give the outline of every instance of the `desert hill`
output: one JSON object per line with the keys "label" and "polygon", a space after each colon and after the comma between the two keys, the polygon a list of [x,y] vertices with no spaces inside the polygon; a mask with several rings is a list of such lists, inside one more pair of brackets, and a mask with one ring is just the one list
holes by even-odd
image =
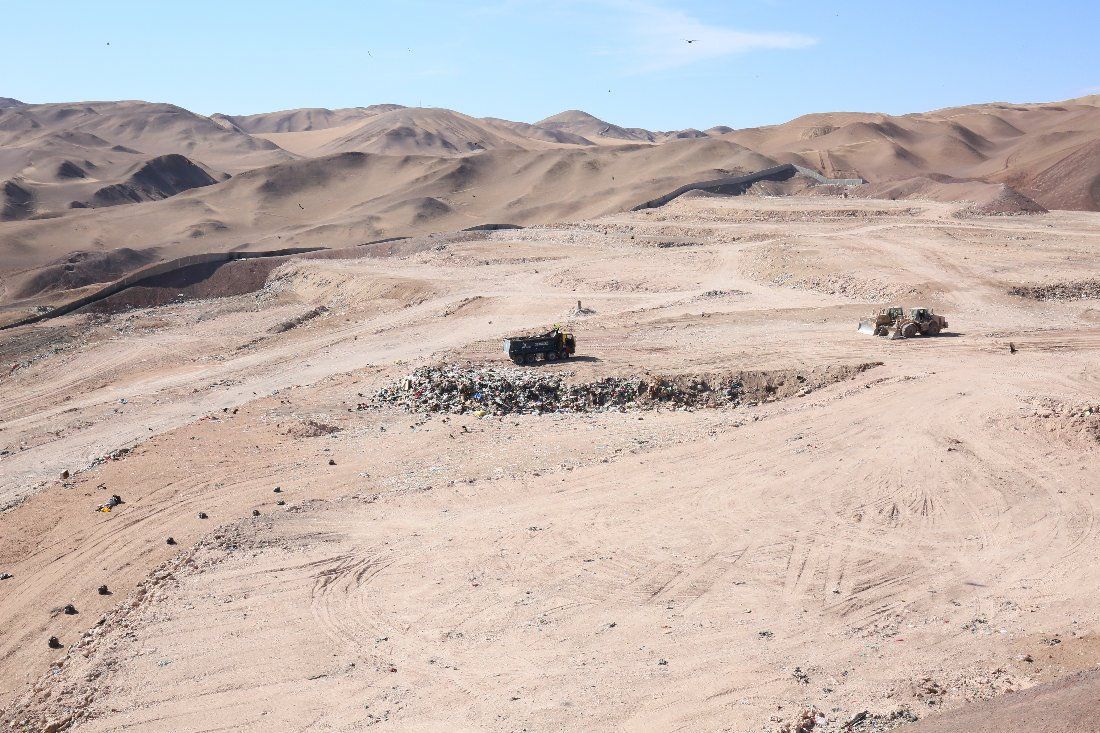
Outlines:
{"label": "desert hill", "polygon": [[[137,102],[94,102],[73,104],[11,105],[0,107],[0,212],[0,220],[28,218],[37,215],[57,215],[76,205],[87,205],[99,190],[117,186],[134,188],[128,178],[145,166],[162,167],[164,162],[153,162],[166,155],[186,158],[190,167],[205,170],[213,180],[296,157],[268,141],[234,129],[227,129],[209,118],[172,105]],[[115,197],[116,202],[149,200],[147,195]],[[178,192],[191,186],[160,187],[160,193]]]}
{"label": "desert hill", "polygon": [[579,135],[591,140],[645,142],[656,142],[659,136],[653,132],[639,128],[624,128],[604,121],[588,113],[578,110],[568,110],[537,122],[535,126],[551,130]]}
{"label": "desert hill", "polygon": [[[626,209],[689,182],[769,167],[773,161],[727,140],[681,141],[659,146],[635,145],[581,149],[524,150],[512,146],[464,157],[402,156],[352,152],[283,163],[242,173],[225,182],[200,188],[149,204],[74,211],[61,217],[9,222],[0,227],[0,272],[4,285],[2,303],[48,294],[51,289],[36,273],[66,260],[73,251],[92,252],[121,247],[167,259],[203,252],[237,249],[268,250],[290,247],[346,247],[385,237],[460,229],[487,223],[530,224],[601,215]],[[97,282],[95,273],[89,273],[86,282]]]}
{"label": "desert hill", "polygon": [[1095,144],[1100,138],[1100,109],[1093,96],[1061,103],[1020,105],[983,104],[901,116],[857,113],[810,114],[780,125],[731,131],[721,135],[776,159],[812,167],[829,176],[857,176],[876,183],[937,176],[1007,184],[1048,208],[1100,210],[1100,158],[1096,157]]}
{"label": "desert hill", "polygon": [[325,129],[364,119],[374,115],[402,108],[401,104],[379,104],[369,106],[338,109],[315,108],[297,109],[241,116],[225,115],[217,113],[210,117],[216,121],[225,122],[242,131],[249,133],[267,133],[300,132]]}
{"label": "desert hill", "polygon": [[[905,115],[848,112],[809,114],[779,125],[737,130],[721,126],[665,132],[618,126],[575,109],[532,123],[473,117],[450,110],[385,104],[337,109],[310,108],[249,115],[200,115],[174,105],[133,101],[27,105],[6,99],[0,111],[0,303],[9,304],[55,291],[42,275],[79,252],[79,263],[132,260],[108,254],[122,248],[156,260],[213,250],[352,245],[378,238],[450,230],[491,223],[527,225],[618,212],[692,182],[792,163],[833,178],[865,179],[860,196],[973,202],[980,213],[1022,213],[1052,209],[1100,210],[1100,107],[1096,96],[1045,104],[980,104]],[[91,271],[64,281],[101,282],[109,273]],[[799,187],[763,186],[759,190],[779,196]]]}

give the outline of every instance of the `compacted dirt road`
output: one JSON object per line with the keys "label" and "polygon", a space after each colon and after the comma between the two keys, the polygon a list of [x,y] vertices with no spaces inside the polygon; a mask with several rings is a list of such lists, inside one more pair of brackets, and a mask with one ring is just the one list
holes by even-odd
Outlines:
{"label": "compacted dirt road", "polygon": [[[953,710],[1009,731],[1026,699],[1067,711],[1028,730],[1097,730],[1064,726],[1097,687],[1100,555],[1100,306],[1089,300],[1032,300],[1008,294],[1009,288],[1100,279],[1100,214],[974,218],[955,205],[825,198],[685,197],[662,209],[526,230],[452,236],[398,257],[290,262],[255,293],[100,316],[74,315],[0,334],[5,363],[0,410],[0,572],[0,698],[13,730],[628,730],[877,731],[910,724],[948,731]],[[500,350],[500,338],[556,323],[577,333],[578,359],[525,368],[545,380],[583,385],[665,380],[699,399],[624,403],[616,409],[496,414],[487,394],[468,395],[465,413],[409,413],[376,396],[421,366],[443,366],[505,385],[517,378]],[[887,341],[855,333],[857,320],[886,303],[933,306],[951,325],[936,339]],[[705,408],[707,384],[736,372],[743,390],[730,406]],[[276,326],[322,305],[328,311],[280,333]],[[416,388],[415,404],[461,404]],[[114,493],[124,501],[108,513],[94,510]]]}

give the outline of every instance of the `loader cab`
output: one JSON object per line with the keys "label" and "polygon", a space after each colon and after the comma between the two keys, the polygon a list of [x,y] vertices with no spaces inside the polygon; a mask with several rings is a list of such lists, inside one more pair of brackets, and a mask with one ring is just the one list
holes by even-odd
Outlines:
{"label": "loader cab", "polygon": [[910,310],[910,319],[919,323],[925,323],[933,319],[933,310],[925,308],[915,308]]}
{"label": "loader cab", "polygon": [[884,310],[884,314],[891,322],[902,318],[904,314],[904,309],[901,307],[890,307]]}

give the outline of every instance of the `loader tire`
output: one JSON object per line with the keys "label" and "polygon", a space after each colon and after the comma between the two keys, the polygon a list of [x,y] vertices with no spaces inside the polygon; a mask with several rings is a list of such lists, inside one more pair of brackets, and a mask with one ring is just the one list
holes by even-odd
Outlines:
{"label": "loader tire", "polygon": [[920,334],[920,327],[915,323],[907,323],[901,327],[901,335],[906,338],[911,338]]}

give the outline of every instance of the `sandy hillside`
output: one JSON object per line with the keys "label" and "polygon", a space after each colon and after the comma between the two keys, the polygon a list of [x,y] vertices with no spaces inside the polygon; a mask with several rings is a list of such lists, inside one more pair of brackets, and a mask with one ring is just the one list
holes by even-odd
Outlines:
{"label": "sandy hillside", "polygon": [[[866,185],[850,194],[877,198],[968,202],[987,214],[1100,209],[1100,107],[1092,96],[1055,104],[986,104],[898,116],[864,113],[825,113],[804,116],[781,125],[739,130],[723,127],[660,132],[617,125],[575,109],[532,123],[473,117],[454,111],[385,104],[339,109],[296,109],[250,115],[199,115],[170,104],[128,101],[30,105],[7,99],[0,108],[0,321],[11,322],[39,308],[55,306],[144,265],[193,254],[306,246],[343,247],[380,239],[491,224],[531,225],[595,216],[627,209],[689,183],[792,163],[830,178],[865,179]],[[759,194],[784,195],[805,190],[804,180],[791,188],[760,187]]]}
{"label": "sandy hillside", "polygon": [[[21,310],[35,304],[64,302],[69,296],[57,290],[113,280],[129,270],[129,252],[139,252],[145,262],[204,252],[241,249],[264,250],[311,246],[344,247],[387,237],[458,229],[490,223],[527,224],[592,216],[627,209],[688,182],[768,167],[773,161],[727,141],[682,141],[660,146],[623,146],[592,151],[501,149],[467,157],[401,156],[349,153],[296,161],[242,173],[223,183],[200,188],[150,204],[74,211],[64,216],[0,224],[0,272],[3,287],[0,302]],[[96,255],[72,262],[74,251]]]}
{"label": "sandy hillside", "polygon": [[[0,707],[15,730],[138,731],[315,730],[685,730],[812,731],[981,730],[1048,732],[1097,730],[1081,713],[1100,662],[1096,473],[1100,470],[1100,267],[1100,214],[1080,211],[983,218],[963,204],[847,198],[688,195],[662,208],[515,230],[422,236],[386,251],[364,248],[284,261],[250,292],[114,313],[76,314],[0,333],[5,399],[0,407],[0,570],[13,576],[0,581]],[[277,182],[256,171],[163,201],[80,213],[89,219],[184,206],[216,211],[215,193],[282,206]],[[951,324],[939,338],[888,341],[855,333],[856,321],[884,302],[934,306]],[[577,358],[519,369],[500,353],[501,338],[555,323],[577,333]],[[305,174],[285,199],[311,208],[388,157],[361,157]],[[610,166],[639,152],[601,146]],[[446,163],[476,166],[502,151]],[[116,493],[124,502],[107,513],[94,510]]]}

